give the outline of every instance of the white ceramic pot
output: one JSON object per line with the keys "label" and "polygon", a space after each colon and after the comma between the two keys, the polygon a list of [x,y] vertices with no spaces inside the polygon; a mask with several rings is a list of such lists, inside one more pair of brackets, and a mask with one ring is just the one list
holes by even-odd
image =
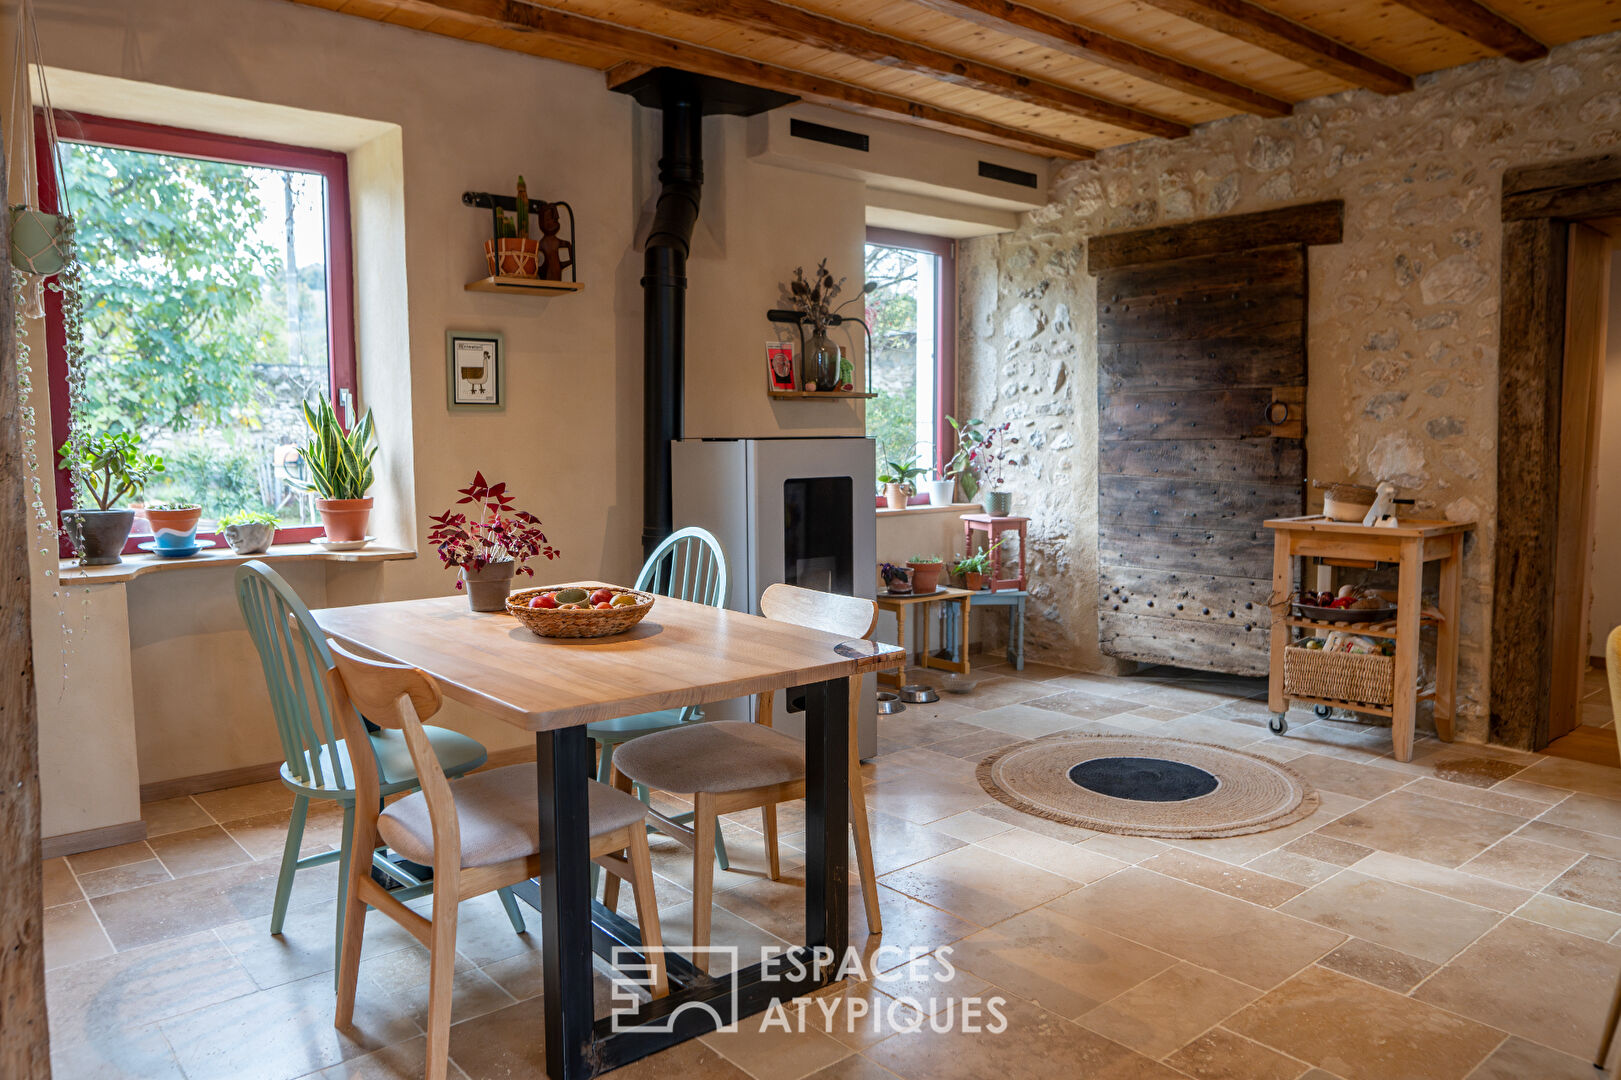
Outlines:
{"label": "white ceramic pot", "polygon": [[224,538],[234,552],[239,555],[264,553],[272,544],[277,526],[273,524],[256,522],[230,525],[221,530]]}
{"label": "white ceramic pot", "polygon": [[925,481],[930,505],[939,506],[951,505],[955,484],[954,478]]}

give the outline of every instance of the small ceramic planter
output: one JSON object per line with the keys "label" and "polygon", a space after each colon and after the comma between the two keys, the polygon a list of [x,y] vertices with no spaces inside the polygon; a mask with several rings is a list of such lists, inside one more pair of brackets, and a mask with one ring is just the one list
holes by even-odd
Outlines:
{"label": "small ceramic planter", "polygon": [[997,490],[984,492],[983,506],[987,514],[994,517],[1004,517],[1011,515],[1013,492]]}
{"label": "small ceramic planter", "polygon": [[245,523],[226,526],[222,531],[224,538],[234,552],[239,555],[259,554],[265,552],[272,544],[277,526],[269,523]]}
{"label": "small ceramic planter", "polygon": [[977,572],[964,572],[963,577],[964,583],[963,587],[967,590],[973,592],[978,592],[983,588],[984,582],[984,574]]}
{"label": "small ceramic planter", "polygon": [[372,496],[359,499],[316,499],[316,507],[321,519],[326,537],[332,541],[347,542],[364,540],[373,504]]}
{"label": "small ceramic planter", "polygon": [[490,563],[477,570],[465,566],[461,568],[462,579],[465,585],[471,610],[478,612],[505,612],[506,597],[510,594],[515,565],[512,559],[500,562]]}
{"label": "small ceramic planter", "polygon": [[492,276],[528,277],[533,278],[538,276],[538,263],[539,241],[529,239],[503,238],[497,241],[489,240],[484,241],[487,266]]}
{"label": "small ceramic planter", "polygon": [[907,504],[908,495],[904,486],[899,483],[890,483],[885,485],[885,496],[888,509],[904,509]]}
{"label": "small ceramic planter", "polygon": [[202,513],[200,506],[169,510],[146,508],[145,515],[151,526],[154,538],[154,549],[158,552],[196,548],[196,530]]}
{"label": "small ceramic planter", "polygon": [[940,576],[944,572],[945,564],[941,562],[934,562],[926,563],[909,561],[908,565],[912,571],[912,578],[913,590],[917,595],[932,593],[938,585]]}
{"label": "small ceramic planter", "polygon": [[952,497],[955,486],[955,479],[949,479],[927,481],[926,486],[930,505],[937,506],[949,505],[952,501]]}
{"label": "small ceramic planter", "polygon": [[82,553],[84,565],[113,565],[121,562],[121,554],[133,527],[136,513],[129,509],[95,510],[76,509],[62,511],[62,522],[76,551]]}

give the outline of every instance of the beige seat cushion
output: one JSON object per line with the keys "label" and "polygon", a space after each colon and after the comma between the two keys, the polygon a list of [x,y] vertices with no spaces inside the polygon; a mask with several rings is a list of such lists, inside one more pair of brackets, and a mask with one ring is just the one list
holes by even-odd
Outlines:
{"label": "beige seat cushion", "polygon": [[[462,868],[491,865],[539,852],[538,800],[534,765],[514,765],[469,775],[449,783],[455,799],[462,844]],[[378,820],[378,831],[389,847],[409,860],[426,865],[433,862],[433,837],[426,799],[420,791],[389,804]],[[590,834],[594,839],[645,819],[646,807],[631,795],[588,780]]]}
{"label": "beige seat cushion", "polygon": [[660,790],[681,793],[725,793],[804,779],[805,773],[804,745],[798,740],[764,725],[742,722],[715,721],[696,723],[634,739],[617,748],[613,764],[630,779]]}

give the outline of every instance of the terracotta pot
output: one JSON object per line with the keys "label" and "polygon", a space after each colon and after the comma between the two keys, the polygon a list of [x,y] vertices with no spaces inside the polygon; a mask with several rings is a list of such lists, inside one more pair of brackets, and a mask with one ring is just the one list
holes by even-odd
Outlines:
{"label": "terracotta pot", "polygon": [[909,561],[907,565],[912,569],[913,591],[918,594],[925,594],[933,592],[938,585],[940,576],[944,571],[945,566],[944,562],[923,563]]}
{"label": "terracotta pot", "polygon": [[887,504],[890,509],[905,509],[908,498],[904,485],[899,483],[887,483],[885,487],[885,496]]}
{"label": "terracotta pot", "polygon": [[316,507],[321,518],[326,538],[335,541],[357,541],[364,540],[374,500],[371,496],[358,499],[316,499]]}
{"label": "terracotta pot", "polygon": [[984,585],[984,574],[977,572],[965,572],[963,576],[964,580],[964,588],[972,592],[980,591]]}
{"label": "terracotta pot", "polygon": [[461,576],[466,589],[471,610],[478,612],[502,612],[506,610],[506,600],[510,592],[516,564],[511,559],[499,562],[490,563],[477,570],[465,566],[461,568]]}
{"label": "terracotta pot", "polygon": [[148,508],[143,512],[151,527],[154,538],[154,546],[161,549],[194,547],[196,530],[201,514],[201,507],[167,510]]}
{"label": "terracotta pot", "polygon": [[62,522],[77,551],[82,552],[84,565],[113,565],[121,562],[121,552],[129,537],[135,520],[135,512],[129,509],[95,510],[63,510]]}
{"label": "terracotta pot", "polygon": [[487,266],[492,276],[538,277],[538,262],[539,240],[504,238],[499,240],[488,240],[484,242]]}

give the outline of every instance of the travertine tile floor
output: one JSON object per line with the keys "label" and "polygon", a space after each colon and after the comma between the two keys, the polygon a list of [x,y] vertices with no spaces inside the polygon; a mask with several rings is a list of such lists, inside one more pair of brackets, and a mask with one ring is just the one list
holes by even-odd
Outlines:
{"label": "travertine tile floor", "polygon": [[[1621,962],[1621,771],[1576,761],[1421,739],[1411,763],[1394,762],[1384,730],[1297,713],[1286,738],[1269,735],[1258,682],[1160,670],[1118,680],[1031,665],[1021,674],[993,665],[973,692],[881,719],[880,754],[866,767],[887,933],[869,938],[853,895],[854,936],[882,976],[837,987],[797,1032],[752,1025],[686,1045],[623,1070],[621,1076],[844,1080],[1061,1077],[1223,1080],[1572,1080],[1597,1075],[1588,1062]],[[301,873],[284,936],[270,938],[266,923],[290,796],[270,783],[147,805],[150,840],[45,864],[49,1008],[56,1076],[68,1078],[379,1078],[420,1076],[426,952],[385,919],[369,919],[356,1027],[333,1029],[330,958],[335,868]],[[1059,731],[1125,729],[1214,741],[1288,761],[1320,789],[1323,806],[1313,817],[1272,833],[1173,843],[1098,834],[1020,815],[988,799],[974,781],[974,763],[996,747]],[[489,897],[464,906],[451,1052],[458,1078],[542,1076],[538,934],[516,936]],[[766,880],[757,814],[725,825],[735,870],[718,874],[717,941],[754,947],[800,937],[802,814],[784,809],[785,881]],[[690,925],[690,857],[668,840],[653,840],[667,940],[684,941]],[[959,1000],[1002,996],[1005,1031],[969,1033],[942,1021]],[[310,851],[337,842],[335,816],[311,817]],[[949,947],[955,978],[941,985],[938,960],[908,956]],[[849,1024],[857,999],[882,1020]]]}

